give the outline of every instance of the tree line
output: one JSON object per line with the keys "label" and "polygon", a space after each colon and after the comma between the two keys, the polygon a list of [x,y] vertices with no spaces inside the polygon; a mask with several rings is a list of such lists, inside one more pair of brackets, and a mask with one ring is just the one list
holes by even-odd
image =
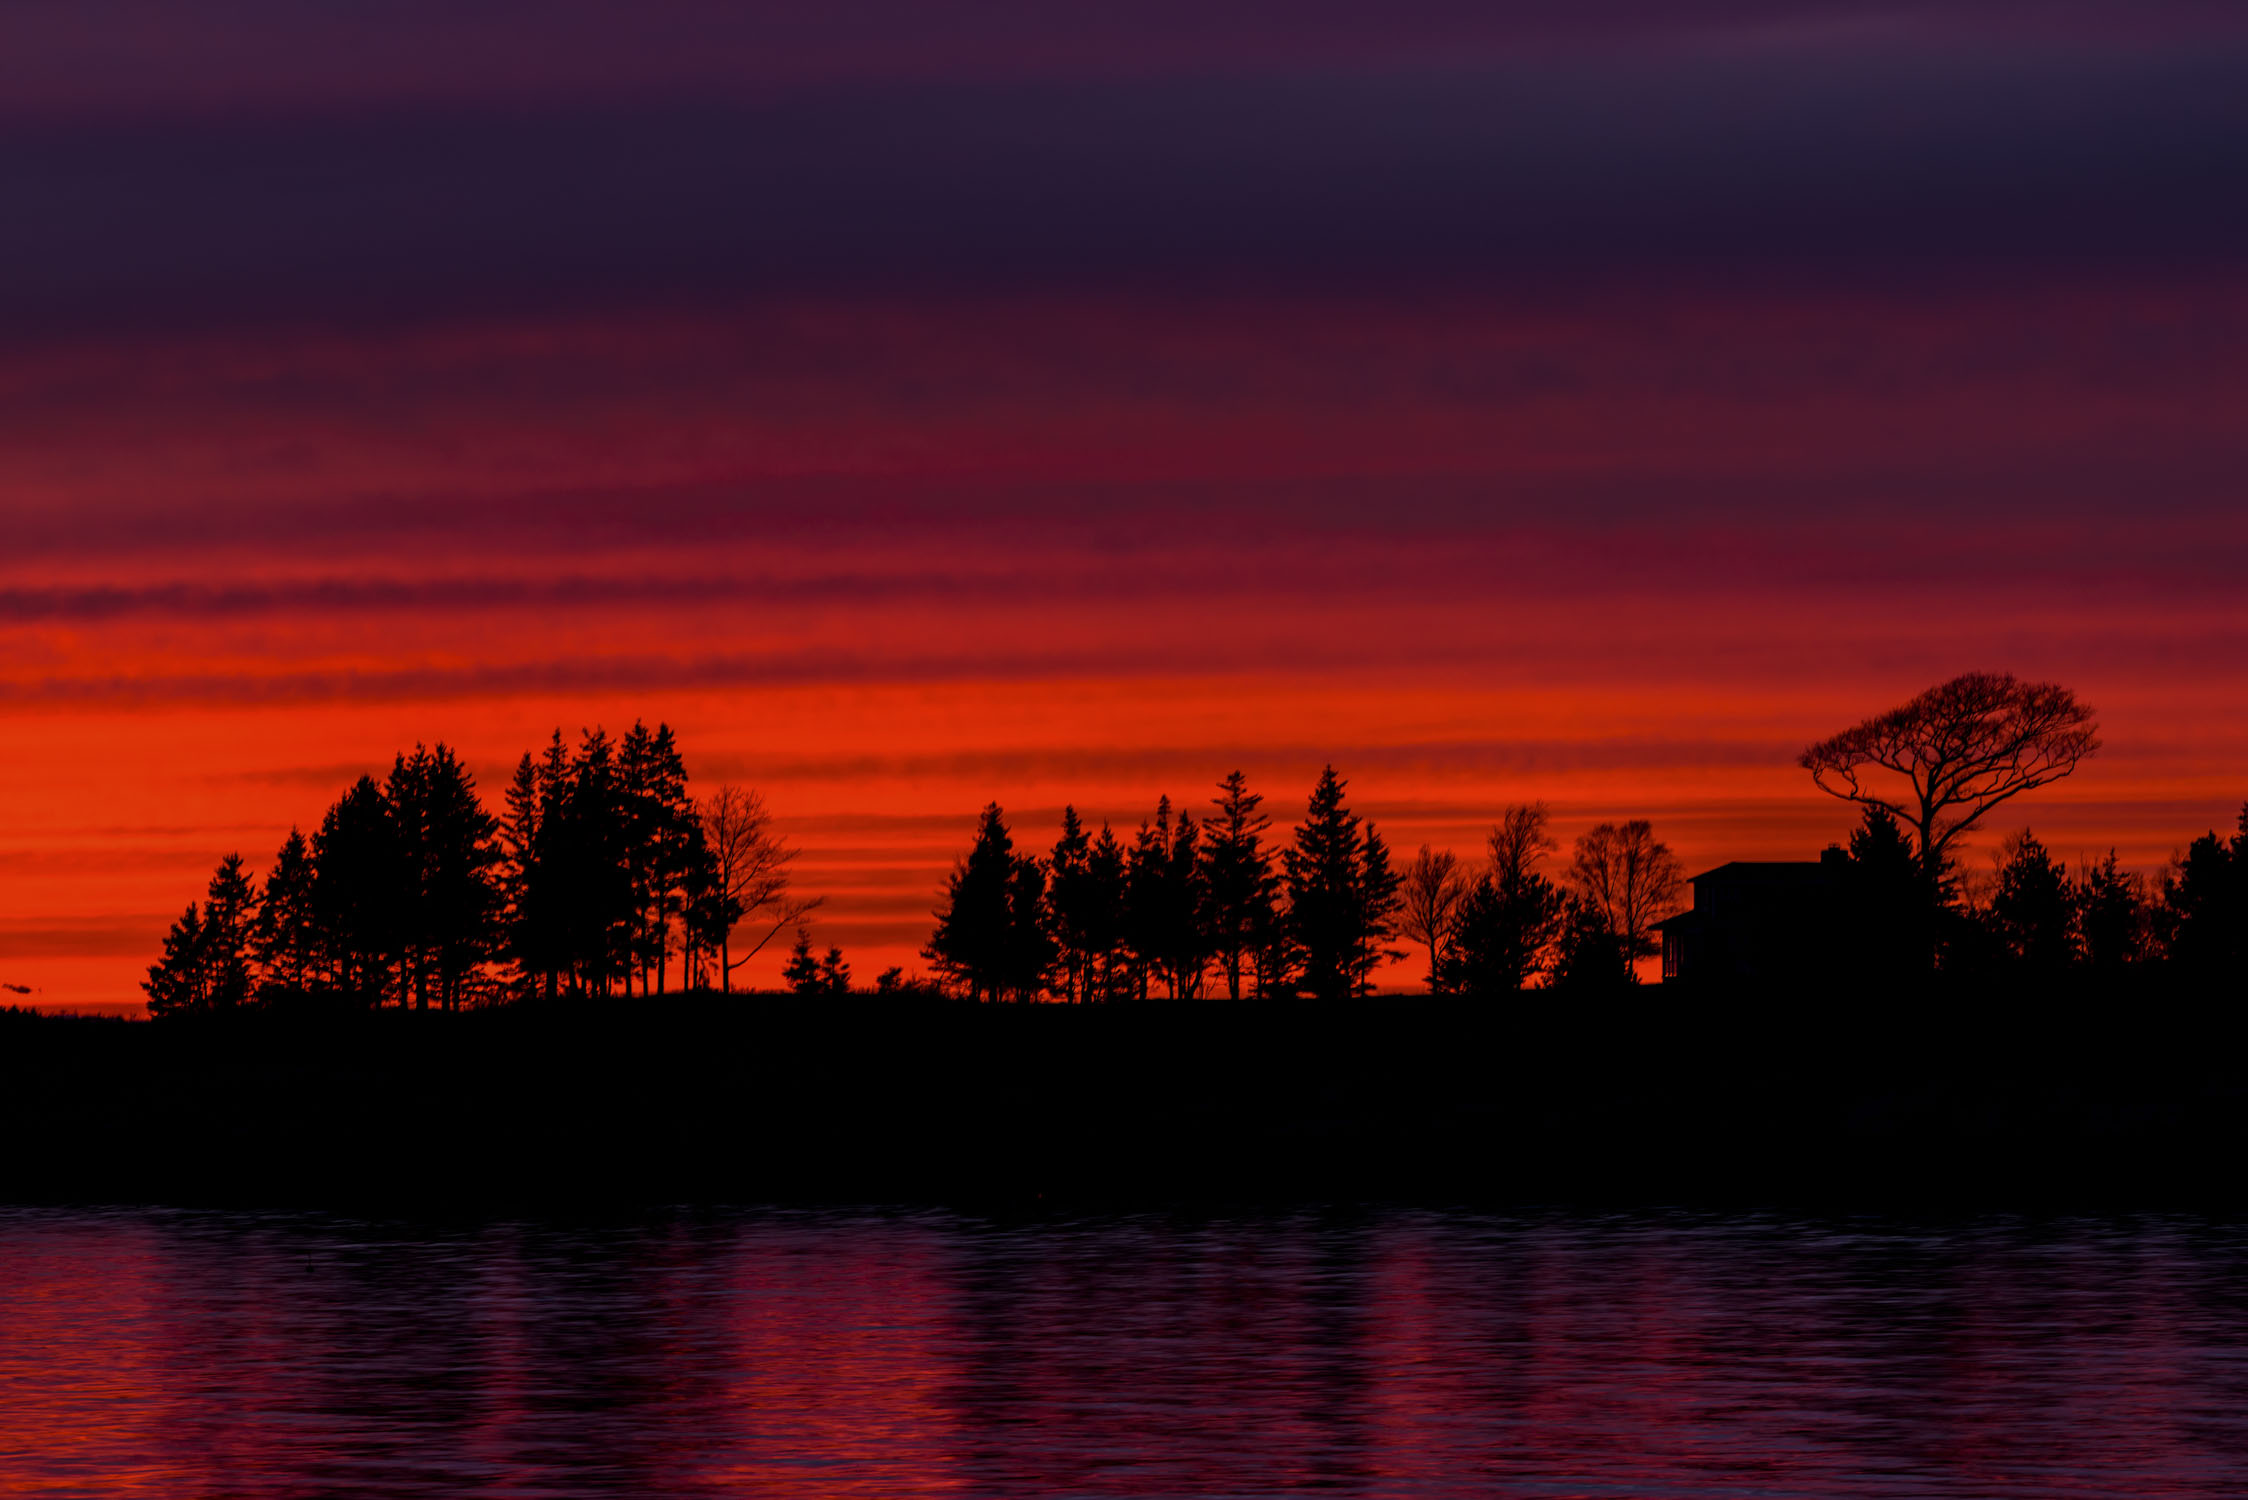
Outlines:
{"label": "tree line", "polygon": [[1449,995],[1512,992],[1538,981],[1568,987],[1629,984],[1635,959],[1653,951],[1653,924],[1677,909],[1681,866],[1645,821],[1599,825],[1580,837],[1558,882],[1537,867],[1556,847],[1543,803],[1507,808],[1491,836],[1489,862],[1476,872],[1426,846],[1401,869],[1377,829],[1346,804],[1346,783],[1331,766],[1323,770],[1286,842],[1273,840],[1271,819],[1239,770],[1222,779],[1202,821],[1163,798],[1126,843],[1105,822],[1095,834],[1066,806],[1057,843],[1043,857],[1018,850],[998,804],[985,807],[972,846],[950,875],[925,957],[958,991],[978,999],[1091,1003],[1121,999],[1285,996],[1332,999],[1368,994],[1381,967],[1408,954],[1395,943],[1414,939],[1429,949],[1428,987]]}
{"label": "tree line", "polygon": [[1883,811],[1873,810],[1853,842],[1886,868],[1894,930],[1917,938],[1900,962],[1957,976],[2010,976],[2038,982],[2074,972],[2104,976],[2159,968],[2193,983],[2248,984],[2248,804],[2244,804],[2235,833],[2204,832],[2151,877],[2123,867],[2115,851],[2081,860],[2073,872],[2027,827],[2002,841],[1986,879],[1971,883],[1953,860],[1940,864],[1933,882],[1911,860],[1911,843]]}
{"label": "tree line", "polygon": [[1797,759],[1819,789],[1860,806],[1864,816],[1848,847],[1863,935],[1860,952],[1880,974],[2050,977],[2074,970],[2103,975],[2160,965],[2192,983],[2221,979],[2237,987],[2248,974],[2248,805],[2233,836],[2210,831],[2196,838],[2151,879],[2122,867],[2114,849],[2070,872],[2027,827],[2003,841],[1987,882],[1972,879],[1961,858],[1964,837],[2012,799],[2067,777],[2101,748],[2095,711],[2061,683],[2024,682],[2007,673],[1968,672],[1931,687],[1896,707],[1806,748]]}
{"label": "tree line", "polygon": [[399,754],[385,779],[363,776],[329,807],[312,835],[293,828],[261,884],[235,853],[221,862],[205,893],[172,927],[144,985],[152,1015],[324,1000],[446,1010],[513,997],[663,992],[676,974],[681,987],[731,988],[731,976],[779,932],[819,904],[791,892],[788,867],[795,858],[756,793],[729,785],[695,801],[672,729],[637,723],[618,741],[596,727],[570,745],[558,729],[542,752],[521,757],[498,817],[484,808],[467,767],[442,743]]}
{"label": "tree line", "polygon": [[[672,730],[638,723],[619,741],[596,728],[521,757],[499,815],[485,810],[469,772],[443,743],[397,756],[387,778],[362,777],[330,807],[310,837],[293,828],[261,884],[230,854],[170,932],[145,984],[152,1014],[327,1000],[444,1009],[514,998],[651,994],[678,987],[728,990],[738,968],[820,904],[791,890],[789,849],[757,794],[731,785],[695,800]],[[1598,824],[1576,838],[1564,862],[1544,803],[1505,807],[1475,864],[1424,844],[1402,867],[1328,766],[1284,840],[1240,770],[1223,778],[1201,819],[1163,797],[1127,840],[1065,808],[1057,841],[1043,855],[1019,850],[998,804],[985,807],[971,846],[947,879],[924,956],[944,985],[973,1000],[1346,997],[1368,994],[1379,971],[1418,944],[1429,991],[1457,996],[1627,986],[1658,948],[1658,925],[1681,908],[1683,868],[1645,819]],[[1902,980],[1930,974],[2110,972],[2154,966],[2239,982],[2248,971],[2248,807],[2234,836],[2199,836],[2150,881],[2109,854],[2070,873],[2027,829],[2006,842],[1988,882],[1971,881],[1959,861],[1965,835],[2008,799],[2069,774],[2099,747],[2092,712],[2063,687],[1977,672],[1951,680],[1802,754],[1817,787],[1861,805],[1835,937],[1860,975]],[[802,926],[782,979],[801,995],[847,993],[852,973],[839,948],[818,956]],[[921,987],[893,967],[875,979],[878,993]]]}

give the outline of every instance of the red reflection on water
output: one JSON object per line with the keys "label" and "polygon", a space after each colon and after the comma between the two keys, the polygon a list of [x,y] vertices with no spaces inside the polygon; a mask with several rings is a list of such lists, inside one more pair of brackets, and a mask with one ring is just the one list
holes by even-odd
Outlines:
{"label": "red reflection on water", "polygon": [[2230,1355],[2248,1318],[2248,1239],[2235,1229],[2169,1223],[1985,1224],[1931,1231],[1661,1217],[1520,1220],[1413,1214],[995,1224],[932,1214],[719,1216],[583,1227],[502,1224],[435,1229],[237,1215],[15,1210],[0,1217],[0,1493],[116,1495],[1091,1495],[2161,1496],[2235,1494],[2248,1464],[2248,1375]]}

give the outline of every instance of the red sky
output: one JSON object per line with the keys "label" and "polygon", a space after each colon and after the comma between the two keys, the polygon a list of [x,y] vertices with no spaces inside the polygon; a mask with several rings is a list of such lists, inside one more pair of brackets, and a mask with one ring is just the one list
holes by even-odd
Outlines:
{"label": "red sky", "polygon": [[567,54],[482,116],[395,58],[325,114],[291,86],[330,64],[312,43],[221,96],[106,93],[83,36],[21,34],[88,70],[0,131],[0,186],[45,212],[0,265],[0,700],[0,977],[47,1005],[129,1004],[164,927],[229,849],[261,865],[352,778],[422,738],[455,744],[494,796],[515,756],[555,728],[668,719],[699,782],[759,786],[805,852],[800,877],[859,973],[914,959],[942,873],[989,798],[1042,845],[1064,800],[1124,825],[1242,765],[1285,819],[1330,758],[1395,844],[1473,848],[1503,802],[1543,796],[1566,836],[1599,819],[1648,815],[1690,865],[1810,855],[1850,822],[1790,765],[1801,745],[1962,669],[2064,680],[2101,709],[2108,749],[2075,779],[2012,812],[2069,856],[2108,847],[2147,867],[2248,797],[2248,504],[2248,213],[2212,189],[2248,164],[2237,38],[2190,5],[2140,29],[2088,5],[2073,29],[1940,31],[1898,6],[1878,41],[1714,6],[1702,32],[1594,46],[1517,17],[1442,70],[1405,56],[1349,67],[1258,45],[1253,16],[1184,62],[1159,48],[1083,107],[1062,85],[1103,70],[1031,47],[998,85],[970,66],[744,115],[706,67],[695,114],[597,95]]}

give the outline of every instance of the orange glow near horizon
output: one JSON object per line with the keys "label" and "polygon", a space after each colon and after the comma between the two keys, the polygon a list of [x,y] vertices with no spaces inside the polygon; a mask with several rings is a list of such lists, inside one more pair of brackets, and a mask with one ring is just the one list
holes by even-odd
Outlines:
{"label": "orange glow near horizon", "polygon": [[[1854,821],[1792,766],[1799,747],[1962,669],[2064,680],[2101,711],[2106,750],[2070,781],[2005,809],[1974,857],[2026,822],[2069,860],[2114,848],[2141,869],[2234,814],[2248,791],[2248,625],[2237,592],[2248,527],[2235,487],[2248,358],[2207,329],[2248,327],[2248,301],[2227,290],[2090,287],[1923,307],[1813,298],[1638,299],[1568,310],[1459,299],[1411,305],[1027,299],[903,307],[868,303],[232,337],[83,341],[0,354],[0,496],[15,544],[0,554],[0,978],[49,1008],[132,1007],[164,929],[232,849],[262,871],[291,825],[310,826],[350,780],[421,740],[453,744],[495,804],[515,758],[554,730],[662,719],[676,728],[699,791],[729,780],[758,787],[803,855],[797,878],[861,979],[916,958],[943,875],[986,800],[1004,804],[1021,845],[1044,848],[1062,805],[1129,827],[1164,793],[1199,813],[1219,775],[1244,767],[1283,832],[1325,761],[1402,853],[1425,841],[1472,855],[1505,802],[1545,798],[1565,839],[1598,820],[1646,815],[1693,870],[1733,858],[1809,858]],[[2135,367],[2114,352],[2184,338],[2187,353]],[[772,984],[777,951],[744,976]]]}

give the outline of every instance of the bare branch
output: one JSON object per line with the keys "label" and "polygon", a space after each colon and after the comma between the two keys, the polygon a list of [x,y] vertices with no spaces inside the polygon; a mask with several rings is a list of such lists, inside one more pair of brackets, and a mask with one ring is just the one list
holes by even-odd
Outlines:
{"label": "bare branch", "polygon": [[[1968,673],[1930,689],[1905,704],[1806,749],[1798,759],[1820,790],[1844,800],[1885,809],[1918,832],[1923,871],[1933,880],[1940,874],[1952,846],[1991,810],[2014,797],[2064,777],[2100,748],[2094,711],[2057,683],[2023,683],[2008,674]],[[1907,781],[1911,795],[1870,791],[1860,777],[1867,770],[1884,770]]]}
{"label": "bare branch", "polygon": [[1519,885],[1541,859],[1558,848],[1558,844],[1547,832],[1551,811],[1541,802],[1507,805],[1489,837],[1490,875],[1497,884],[1511,889]]}
{"label": "bare branch", "polygon": [[1426,947],[1429,952],[1429,982],[1433,989],[1443,959],[1455,911],[1469,884],[1465,871],[1450,850],[1438,851],[1424,843],[1404,872],[1401,885],[1402,907],[1401,935]]}
{"label": "bare branch", "polygon": [[1567,878],[1577,894],[1598,909],[1628,958],[1650,956],[1660,948],[1651,935],[1656,924],[1679,910],[1684,869],[1668,846],[1654,837],[1648,820],[1633,820],[1623,824],[1601,823],[1577,838]]}
{"label": "bare branch", "polygon": [[824,903],[824,897],[804,898],[791,895],[789,868],[801,852],[787,845],[773,828],[771,815],[756,791],[724,784],[697,807],[729,916],[724,935],[729,949],[735,933],[745,925],[759,936],[739,957],[727,954],[723,965],[729,974],[755,956],[775,936]]}

